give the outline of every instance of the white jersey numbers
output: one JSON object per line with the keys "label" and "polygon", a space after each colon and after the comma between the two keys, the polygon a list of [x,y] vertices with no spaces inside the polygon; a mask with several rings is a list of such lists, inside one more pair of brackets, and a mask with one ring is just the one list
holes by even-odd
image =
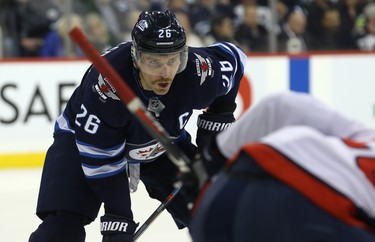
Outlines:
{"label": "white jersey numbers", "polygon": [[76,118],[75,123],[78,127],[81,127],[81,122],[84,122],[84,130],[89,133],[91,134],[95,134],[97,131],[99,127],[100,122],[101,122],[99,118],[95,115],[91,114],[88,115],[88,112],[85,106],[82,103],[81,108],[81,112],[77,114]]}
{"label": "white jersey numbers", "polygon": [[234,70],[232,64],[228,61],[220,61],[221,68],[220,69],[222,73],[223,85],[226,87],[230,87],[231,85],[231,74],[230,76],[223,74],[226,72],[230,72],[228,73],[232,74],[233,70]]}

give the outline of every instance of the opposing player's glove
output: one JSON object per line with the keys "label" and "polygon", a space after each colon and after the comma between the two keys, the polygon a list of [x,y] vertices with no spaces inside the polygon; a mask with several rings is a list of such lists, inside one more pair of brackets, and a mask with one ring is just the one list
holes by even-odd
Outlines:
{"label": "opposing player's glove", "polygon": [[103,236],[103,242],[133,242],[133,235],[138,225],[133,220],[120,216],[108,214],[106,214],[100,218],[101,222],[100,223],[100,227],[101,233]]}

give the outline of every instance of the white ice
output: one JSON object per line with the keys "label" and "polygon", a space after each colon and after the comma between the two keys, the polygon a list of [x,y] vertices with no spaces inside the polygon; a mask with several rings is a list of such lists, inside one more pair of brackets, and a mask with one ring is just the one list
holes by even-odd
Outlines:
{"label": "white ice", "polygon": [[[0,241],[5,242],[27,242],[29,236],[37,227],[41,222],[35,214],[36,205],[41,174],[41,168],[26,169],[4,169],[0,170]],[[166,209],[149,227],[139,238],[136,242],[191,242],[187,229],[178,230]],[[136,193],[132,194],[132,207],[134,214],[135,220],[142,225],[147,218],[151,215],[160,204],[160,202],[149,198],[142,184],[140,184],[139,189]],[[86,227],[86,242],[101,242],[98,218],[91,224]],[[100,211],[100,215],[104,211]]]}

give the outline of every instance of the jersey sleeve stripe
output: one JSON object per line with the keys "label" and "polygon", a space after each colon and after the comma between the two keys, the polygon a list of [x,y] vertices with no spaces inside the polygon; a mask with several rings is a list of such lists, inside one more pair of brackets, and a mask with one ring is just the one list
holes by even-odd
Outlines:
{"label": "jersey sleeve stripe", "polygon": [[81,165],[84,173],[87,178],[102,178],[112,176],[121,172],[125,169],[126,161],[127,160],[123,159],[118,162],[110,164],[99,166],[93,166],[85,164],[82,163]]}
{"label": "jersey sleeve stripe", "polygon": [[[234,84],[233,81],[233,79],[237,72],[239,66],[238,63],[238,57],[236,56],[239,56],[239,60],[240,64],[241,72],[243,74],[245,66],[247,59],[246,55],[242,52],[239,48],[232,44],[227,42],[218,42],[210,46],[214,46],[218,47],[227,53],[232,56],[235,62],[235,66],[233,74],[231,77],[230,84],[230,88],[229,88],[227,93],[231,90]],[[236,55],[234,52],[232,51],[236,51]]]}
{"label": "jersey sleeve stripe", "polygon": [[239,48],[233,44],[231,43],[225,43],[227,44],[234,50],[235,50],[240,58],[241,70],[243,73],[244,71],[244,70],[246,66],[247,61],[247,57],[245,53]]}
{"label": "jersey sleeve stripe", "polygon": [[117,146],[110,148],[106,149],[102,149],[83,142],[76,140],[76,142],[80,155],[91,158],[96,158],[100,159],[111,158],[116,156],[123,152],[125,147],[125,142]]}
{"label": "jersey sleeve stripe", "polygon": [[218,47],[227,53],[232,56],[235,62],[235,66],[234,71],[231,76],[230,79],[229,87],[226,93],[224,94],[227,94],[232,88],[234,84],[233,82],[233,78],[235,74],[236,73],[238,68],[238,64],[237,59],[235,55],[230,48],[222,43],[216,43],[211,46],[216,46]]}
{"label": "jersey sleeve stripe", "polygon": [[57,119],[55,123],[55,127],[54,128],[55,132],[64,132],[75,133],[75,132],[70,126],[67,118],[63,112]]}

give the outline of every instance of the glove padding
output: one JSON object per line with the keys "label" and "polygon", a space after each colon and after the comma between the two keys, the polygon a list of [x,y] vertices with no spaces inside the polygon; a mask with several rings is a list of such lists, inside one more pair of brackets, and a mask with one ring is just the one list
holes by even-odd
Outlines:
{"label": "glove padding", "polygon": [[182,185],[181,193],[190,206],[194,203],[204,185],[210,182],[212,176],[219,172],[224,165],[227,159],[222,155],[216,143],[216,138],[214,135],[207,143],[207,144],[203,149],[201,153],[197,154],[190,165],[191,172],[181,174],[180,172],[177,176],[175,184]]}
{"label": "glove padding", "polygon": [[226,129],[232,125],[235,120],[233,113],[220,113],[204,112],[198,116],[197,125],[198,129],[197,130],[196,144],[197,143],[199,149],[200,151],[212,137],[213,136],[218,133]]}
{"label": "glove padding", "polygon": [[102,242],[133,242],[133,235],[138,225],[132,220],[128,218],[120,216],[108,214],[106,214],[100,218],[100,226],[101,234],[103,235],[103,239]]}
{"label": "glove padding", "polygon": [[209,178],[213,176],[221,170],[224,166],[227,159],[221,152],[217,144],[216,137],[216,135],[214,135],[205,143],[207,144],[203,147],[198,155],[196,160],[199,160],[204,168]]}

